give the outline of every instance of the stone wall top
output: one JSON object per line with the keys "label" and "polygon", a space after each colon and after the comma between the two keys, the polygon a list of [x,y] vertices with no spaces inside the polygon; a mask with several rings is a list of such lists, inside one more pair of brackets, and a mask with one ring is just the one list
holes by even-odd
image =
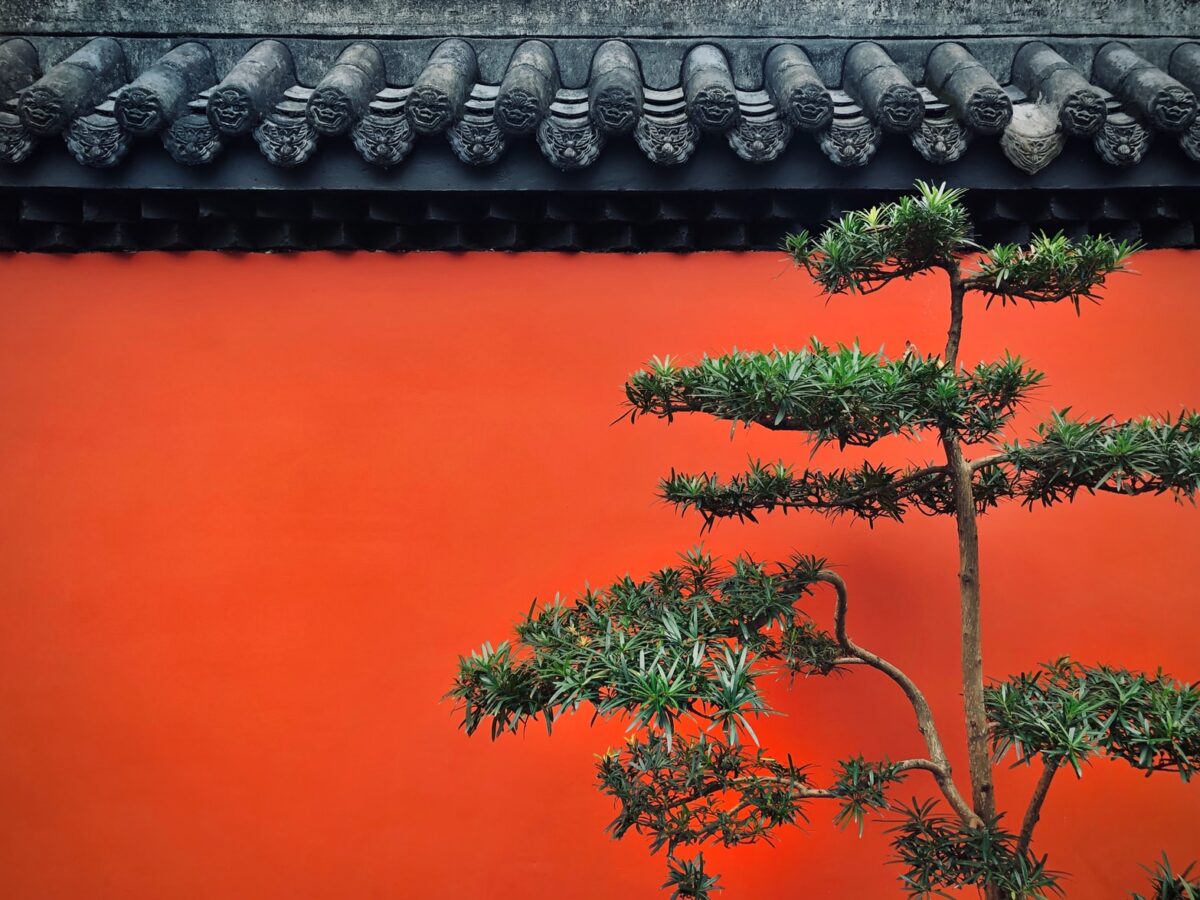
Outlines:
{"label": "stone wall top", "polygon": [[305,3],[289,0],[8,0],[0,5],[0,32],[29,34],[208,35],[273,34],[283,36],[369,35],[376,37],[515,35],[546,36],[686,37],[690,36],[871,37],[1118,35],[1125,36],[1200,35],[1200,3],[1195,0],[770,0],[610,0],[594,3],[549,0],[339,0]]}

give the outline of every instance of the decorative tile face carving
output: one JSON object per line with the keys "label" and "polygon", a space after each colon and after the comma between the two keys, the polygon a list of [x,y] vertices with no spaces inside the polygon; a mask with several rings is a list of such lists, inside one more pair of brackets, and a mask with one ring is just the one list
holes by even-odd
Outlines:
{"label": "decorative tile face carving", "polygon": [[914,130],[920,118],[924,117],[924,104],[920,94],[913,88],[907,85],[893,84],[885,90],[879,100],[879,110],[881,123],[890,130],[901,132],[908,132]]}
{"label": "decorative tile face carving", "polygon": [[74,119],[64,133],[65,142],[72,155],[80,164],[97,168],[107,168],[117,165],[128,153],[132,140],[130,135],[122,129],[115,119],[107,115],[94,114]]}
{"label": "decorative tile face carving", "polygon": [[271,115],[265,118],[253,132],[254,138],[265,157],[273,164],[285,167],[293,167],[306,161],[315,150],[317,142],[317,132],[306,119],[285,118]]}
{"label": "decorative tile face carving", "polygon": [[447,93],[432,86],[416,86],[407,98],[407,113],[418,131],[427,134],[437,133],[448,124],[452,115],[451,99]]}
{"label": "decorative tile face carving", "polygon": [[828,90],[816,85],[806,84],[791,91],[786,100],[794,121],[798,127],[813,131],[826,127],[833,118],[833,105]]}
{"label": "decorative tile face carving", "polygon": [[552,114],[542,121],[537,132],[537,141],[545,157],[557,168],[564,170],[580,169],[590,165],[597,159],[604,144],[603,135],[589,118],[567,121]]}
{"label": "decorative tile face carving", "polygon": [[627,132],[634,127],[636,119],[641,112],[639,100],[630,90],[623,86],[613,84],[600,91],[592,100],[591,113],[594,118],[615,133]]}
{"label": "decorative tile face carving", "polygon": [[738,116],[738,106],[736,96],[730,91],[718,85],[711,85],[698,91],[688,104],[690,113],[702,128],[713,131],[722,131],[730,127]]}
{"label": "decorative tile face carving", "polygon": [[1061,127],[1047,111],[1035,104],[1022,104],[1014,108],[1013,120],[1001,135],[1001,147],[1006,157],[1017,167],[1028,174],[1035,174],[1055,159],[1061,152],[1065,143],[1065,137]]}
{"label": "decorative tile face carving", "polygon": [[58,92],[37,85],[22,92],[19,103],[21,118],[29,130],[36,134],[51,134],[60,127],[65,113],[63,99]]}
{"label": "decorative tile face carving", "polygon": [[1154,134],[1136,120],[1124,113],[1117,113],[1109,118],[1093,140],[1094,147],[1103,160],[1111,165],[1126,167],[1140,162],[1151,143]]}
{"label": "decorative tile face carving", "polygon": [[792,126],[787,120],[781,117],[766,121],[752,121],[744,117],[739,122],[736,128],[729,132],[728,139],[730,144],[741,158],[757,163],[772,162],[784,151],[792,135]]}
{"label": "decorative tile face carving", "polygon": [[508,132],[514,134],[525,134],[534,130],[542,116],[541,100],[531,92],[519,88],[515,88],[507,91],[497,99],[494,111],[494,115],[498,123]]}
{"label": "decorative tile face carving", "polygon": [[356,149],[365,160],[384,169],[397,164],[405,158],[412,148],[415,136],[412,125],[404,115],[383,116],[368,112],[351,130],[351,139]]}
{"label": "decorative tile face carving", "polygon": [[354,110],[350,98],[342,91],[332,88],[315,90],[308,101],[307,112],[314,126],[319,132],[327,134],[339,134],[350,128],[354,119]]}
{"label": "decorative tile face carving", "polygon": [[1156,92],[1150,103],[1150,113],[1156,125],[1164,130],[1178,132],[1188,125],[1196,114],[1196,96],[1181,85],[1171,85]]}
{"label": "decorative tile face carving", "polygon": [[198,165],[208,163],[219,153],[223,146],[222,135],[203,114],[188,114],[177,119],[162,135],[162,143],[173,160],[183,165]]}
{"label": "decorative tile face carving", "polygon": [[1102,125],[1107,115],[1107,106],[1105,100],[1093,90],[1076,91],[1068,97],[1061,107],[1060,116],[1063,126],[1069,133],[1080,135],[1094,135]]}
{"label": "decorative tile face carving", "polygon": [[492,118],[480,121],[474,121],[465,119],[455,123],[447,132],[448,140],[453,151],[460,160],[471,165],[485,165],[495,162],[503,153],[506,148],[504,136]]}
{"label": "decorative tile face carving", "polygon": [[911,134],[912,144],[926,160],[940,164],[956,162],[968,148],[969,132],[963,125],[951,117],[934,119],[925,118],[918,130]]}
{"label": "decorative tile face carving", "polygon": [[699,138],[699,130],[695,123],[686,117],[674,122],[666,122],[643,115],[639,120],[635,128],[634,137],[638,146],[652,162],[665,165],[677,165],[686,162],[694,152]]}
{"label": "decorative tile face carving", "polygon": [[966,109],[967,125],[985,134],[998,134],[1012,118],[1012,103],[1007,94],[999,87],[986,86],[976,90],[968,100]]}
{"label": "decorative tile face carving", "polygon": [[0,112],[0,163],[16,164],[22,162],[31,154],[35,145],[35,138],[25,127],[17,115],[6,112]]}
{"label": "decorative tile face carving", "polygon": [[208,107],[209,115],[221,130],[231,134],[243,133],[250,126],[256,113],[252,100],[244,91],[232,86],[216,88],[208,99]]}
{"label": "decorative tile face carving", "polygon": [[163,110],[158,95],[144,87],[134,86],[126,89],[122,92],[115,109],[116,118],[121,125],[133,134],[148,134],[158,130],[163,124]]}
{"label": "decorative tile face carving", "polygon": [[818,142],[821,149],[832,162],[842,167],[856,167],[864,165],[871,159],[879,147],[882,136],[881,131],[872,121],[860,118],[856,121],[840,122],[836,118],[829,128],[818,133]]}

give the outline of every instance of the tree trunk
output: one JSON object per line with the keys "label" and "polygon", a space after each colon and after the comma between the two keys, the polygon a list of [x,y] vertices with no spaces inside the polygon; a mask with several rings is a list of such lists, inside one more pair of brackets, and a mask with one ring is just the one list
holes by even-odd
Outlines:
{"label": "tree trunk", "polygon": [[[981,609],[979,567],[979,546],[971,467],[964,458],[957,434],[946,429],[942,437],[952,481],[958,544],[961,622],[961,661],[964,709],[967,733],[969,770],[974,810],[986,822],[990,822],[996,813],[984,696],[981,633]],[[946,364],[956,371],[962,331],[964,288],[957,264],[948,267],[951,299],[950,320],[944,358]]]}
{"label": "tree trunk", "polygon": [[952,472],[959,553],[959,576],[961,619],[961,661],[964,705],[973,806],[977,814],[987,822],[995,816],[995,803],[985,706],[981,638],[981,608],[979,573],[979,544],[970,468],[964,458],[957,438],[949,434],[945,439],[947,459]]}

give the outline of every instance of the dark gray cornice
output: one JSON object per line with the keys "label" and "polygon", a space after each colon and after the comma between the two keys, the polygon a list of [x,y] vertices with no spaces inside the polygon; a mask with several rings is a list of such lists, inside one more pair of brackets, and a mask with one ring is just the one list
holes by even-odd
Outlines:
{"label": "dark gray cornice", "polygon": [[961,36],[1092,35],[1156,36],[1200,33],[1200,5],[1192,0],[770,0],[607,0],[603,2],[563,2],[559,0],[473,0],[456,4],[445,0],[326,0],[316,3],[275,0],[9,0],[0,6],[0,31],[25,34],[208,35],[273,34],[283,36],[371,35],[377,38],[456,35],[471,37],[502,35],[594,37],[867,37],[872,38]]}

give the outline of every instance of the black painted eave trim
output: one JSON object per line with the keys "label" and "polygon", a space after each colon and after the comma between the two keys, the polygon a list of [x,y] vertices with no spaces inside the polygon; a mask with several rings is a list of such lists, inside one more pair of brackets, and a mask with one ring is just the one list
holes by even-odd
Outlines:
{"label": "black painted eave trim", "polygon": [[104,170],[79,166],[59,140],[43,141],[28,160],[16,166],[0,167],[0,188],[283,191],[341,190],[509,193],[549,191],[614,192],[790,190],[904,190],[919,178],[975,189],[1002,190],[1039,190],[1200,187],[1200,166],[1189,160],[1175,141],[1156,140],[1140,163],[1122,170],[1102,162],[1086,139],[1071,139],[1061,155],[1043,170],[1031,176],[1014,169],[995,142],[978,141],[953,165],[937,165],[924,160],[903,135],[890,135],[868,165],[850,170],[831,164],[812,140],[797,136],[777,161],[759,165],[736,158],[721,136],[706,136],[688,164],[668,168],[652,163],[630,142],[612,142],[592,167],[564,173],[549,165],[532,142],[516,142],[497,163],[475,168],[458,161],[442,141],[419,141],[408,158],[392,170],[382,170],[362,160],[346,142],[322,143],[310,164],[291,169],[271,165],[248,140],[235,142],[211,163],[193,167],[180,166],[154,141],[139,141],[119,168]]}
{"label": "black painted eave trim", "polygon": [[[334,189],[275,191],[170,189],[8,189],[0,189],[0,250],[46,252],[118,252],[140,250],[300,251],[305,250],[541,250],[598,252],[775,250],[789,230],[818,227],[841,212],[894,198],[902,192],[890,189],[621,191],[425,191],[391,192]],[[1200,228],[1200,188],[976,189],[966,197],[980,242],[1027,241],[1034,232],[1062,230],[1073,236],[1102,233],[1144,241],[1148,247],[1196,247]]]}

